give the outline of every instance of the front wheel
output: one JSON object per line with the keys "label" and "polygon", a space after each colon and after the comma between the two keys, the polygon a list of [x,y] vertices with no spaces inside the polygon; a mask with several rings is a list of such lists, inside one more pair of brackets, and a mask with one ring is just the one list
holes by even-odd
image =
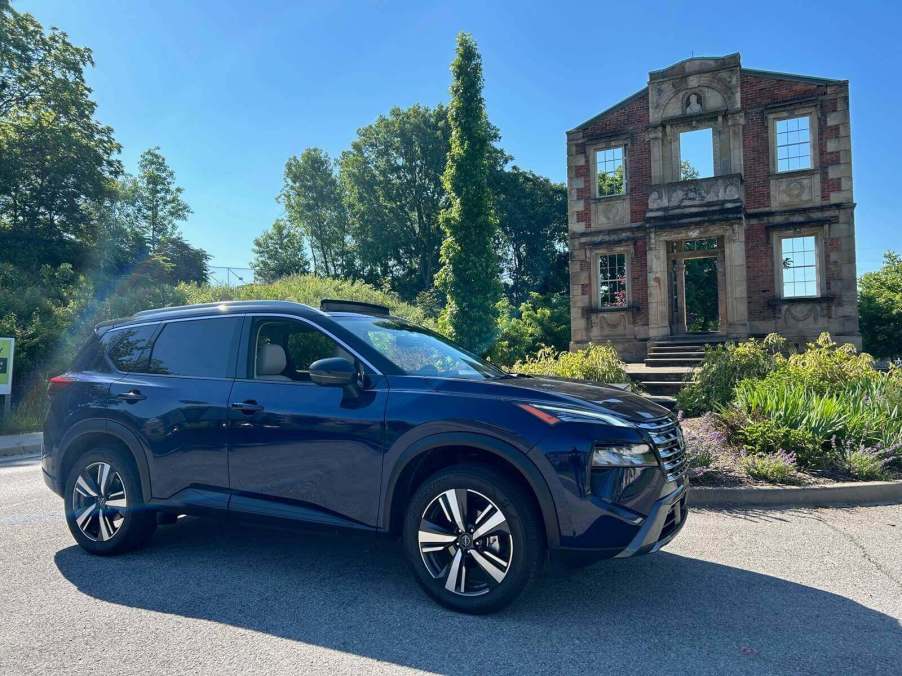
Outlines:
{"label": "front wheel", "polygon": [[517,485],[495,470],[480,466],[461,466],[442,470],[425,481],[417,490],[409,504],[404,527],[404,544],[407,556],[417,580],[430,596],[444,606],[466,613],[486,613],[495,611],[511,603],[537,575],[544,553],[544,540],[535,509],[527,494]]}
{"label": "front wheel", "polygon": [[143,502],[139,477],[132,461],[122,450],[114,448],[96,448],[88,451],[76,459],[68,475],[65,487],[65,510],[67,525],[78,544],[90,553],[101,555],[112,555],[140,547],[148,541],[156,527],[156,516]]}

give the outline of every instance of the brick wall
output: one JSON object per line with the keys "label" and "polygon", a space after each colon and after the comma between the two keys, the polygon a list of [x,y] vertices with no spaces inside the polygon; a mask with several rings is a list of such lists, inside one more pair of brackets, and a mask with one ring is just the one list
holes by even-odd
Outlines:
{"label": "brick wall", "polygon": [[[760,76],[743,73],[741,80],[742,105],[745,112],[745,123],[743,131],[743,154],[746,209],[751,210],[771,207],[770,185],[772,141],[768,126],[767,106],[813,97],[826,97],[836,87]],[[765,225],[749,215],[746,229],[747,280],[749,303],[749,320],[754,321],[766,321],[773,318],[773,310],[767,303],[776,293],[771,244]],[[828,152],[828,139],[838,137],[840,126],[828,126],[828,115],[837,111],[838,101],[834,98],[823,98],[817,107],[818,145],[817,149],[822,201],[831,202],[831,194],[842,190],[841,179],[829,177],[829,166],[840,163],[840,152]],[[832,280],[839,272],[828,264],[826,279],[828,294]],[[828,239],[825,243],[828,249],[839,245]]]}
{"label": "brick wall", "polygon": [[[802,82],[762,77],[743,73],[741,79],[741,96],[742,106],[745,113],[745,123],[743,131],[744,181],[746,204],[746,209],[767,208],[770,204],[770,140],[765,106],[825,94],[827,87]],[[819,135],[819,152],[823,155],[826,151],[823,135]],[[826,121],[820,121],[819,127],[823,129]]]}
{"label": "brick wall", "polygon": [[629,138],[627,158],[627,173],[629,184],[630,210],[630,222],[639,223],[644,220],[647,208],[651,171],[649,145],[643,134],[649,122],[647,90],[625,104],[611,111],[584,130],[584,142],[577,144],[574,152],[585,155],[585,162],[575,168],[575,176],[583,178],[582,187],[577,190],[577,199],[584,200],[584,209],[576,213],[577,222],[586,223],[587,229],[591,229],[591,210],[594,187],[590,183],[590,165],[593,160],[588,153],[588,149],[598,139],[611,134],[627,134]]}

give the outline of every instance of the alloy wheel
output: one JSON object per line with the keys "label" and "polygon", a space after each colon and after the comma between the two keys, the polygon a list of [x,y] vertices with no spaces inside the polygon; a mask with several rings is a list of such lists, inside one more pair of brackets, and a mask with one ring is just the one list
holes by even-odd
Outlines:
{"label": "alloy wheel", "polygon": [[105,542],[113,538],[125,522],[127,502],[125,485],[121,476],[109,463],[100,461],[90,464],[83,469],[76,480],[72,494],[72,511],[75,523],[84,536],[93,541]]}
{"label": "alloy wheel", "polygon": [[470,489],[450,489],[439,494],[428,504],[421,517],[418,534],[419,549],[423,562],[431,576],[437,580],[443,580],[445,589],[461,596],[476,596],[488,593],[504,580],[511,567],[514,545],[506,516],[498,506],[483,494]]}

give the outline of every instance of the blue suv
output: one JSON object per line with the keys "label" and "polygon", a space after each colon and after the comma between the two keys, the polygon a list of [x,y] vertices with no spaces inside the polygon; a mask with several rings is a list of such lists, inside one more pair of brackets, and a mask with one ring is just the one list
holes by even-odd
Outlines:
{"label": "blue suv", "polygon": [[46,483],[64,499],[66,521],[78,545],[97,555],[116,554],[145,544],[159,523],[171,523],[180,514],[223,515],[235,519],[346,528],[400,535],[415,578],[442,605],[473,614],[493,611],[511,602],[539,572],[549,553],[574,564],[657,551],[680,531],[687,515],[684,445],[678,421],[664,408],[623,390],[558,379],[521,376],[502,371],[426,329],[390,315],[385,307],[325,300],[319,310],[295,302],[249,301],[158,309],[98,325],[67,373],[50,379],[42,465]]}

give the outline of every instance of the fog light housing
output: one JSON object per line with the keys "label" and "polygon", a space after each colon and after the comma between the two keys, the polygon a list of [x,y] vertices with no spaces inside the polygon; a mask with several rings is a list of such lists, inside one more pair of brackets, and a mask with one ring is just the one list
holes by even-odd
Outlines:
{"label": "fog light housing", "polygon": [[651,446],[643,443],[636,444],[602,445],[595,446],[592,453],[591,466],[595,468],[620,467],[654,467],[658,465],[657,459]]}

